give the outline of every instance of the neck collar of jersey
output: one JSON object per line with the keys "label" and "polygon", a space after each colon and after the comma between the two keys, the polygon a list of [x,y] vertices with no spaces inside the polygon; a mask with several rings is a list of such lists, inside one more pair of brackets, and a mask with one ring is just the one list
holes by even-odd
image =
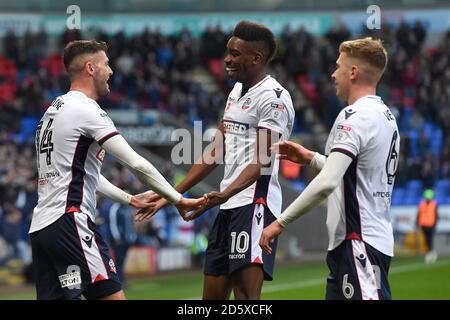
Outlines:
{"label": "neck collar of jersey", "polygon": [[71,90],[67,92],[68,94],[81,96],[85,98],[90,98],[88,97],[87,96],[87,95],[81,91],[77,90]]}
{"label": "neck collar of jersey", "polygon": [[372,99],[373,99],[381,101],[381,97],[374,95],[367,95],[363,96],[357,99],[353,104],[353,105],[355,104],[362,99],[367,99],[365,98]]}
{"label": "neck collar of jersey", "polygon": [[86,94],[81,91],[77,90],[71,90],[67,92],[67,94],[74,95],[93,101],[97,106],[99,106],[97,102],[93,99],[88,97]]}
{"label": "neck collar of jersey", "polygon": [[[258,87],[264,82],[270,78],[272,77],[270,75],[266,75],[265,77],[253,86],[249,88],[246,94],[251,91],[257,88]],[[241,82],[241,90],[243,89],[243,85]]]}

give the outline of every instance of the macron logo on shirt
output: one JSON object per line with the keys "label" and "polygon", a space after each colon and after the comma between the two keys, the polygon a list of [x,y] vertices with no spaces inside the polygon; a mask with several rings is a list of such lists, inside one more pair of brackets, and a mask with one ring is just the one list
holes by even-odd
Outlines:
{"label": "macron logo on shirt", "polygon": [[345,110],[345,119],[347,119],[352,116],[352,115],[356,113],[357,112],[352,109],[348,109],[350,110]]}

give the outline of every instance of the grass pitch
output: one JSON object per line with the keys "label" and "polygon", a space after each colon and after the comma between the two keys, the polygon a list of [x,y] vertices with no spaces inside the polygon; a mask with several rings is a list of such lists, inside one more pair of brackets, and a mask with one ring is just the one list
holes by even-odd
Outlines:
{"label": "grass pitch", "polygon": [[[436,263],[431,265],[425,264],[421,258],[393,258],[389,277],[391,288],[393,300],[450,300],[450,257],[440,257]],[[311,300],[323,300],[325,296],[325,287],[328,270],[324,261],[323,262],[293,265],[276,266],[273,282],[265,282],[261,299]],[[183,273],[160,275],[146,279],[130,280],[125,292],[128,299],[145,300],[201,299],[202,292],[203,276],[200,271],[190,271]],[[35,299],[34,291],[30,289],[29,291],[15,294],[0,295],[0,300],[22,300]]]}

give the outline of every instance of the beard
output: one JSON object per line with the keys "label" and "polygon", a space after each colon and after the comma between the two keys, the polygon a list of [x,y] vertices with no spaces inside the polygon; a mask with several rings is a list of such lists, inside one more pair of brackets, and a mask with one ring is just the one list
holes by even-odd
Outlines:
{"label": "beard", "polygon": [[107,82],[107,78],[103,77],[96,77],[98,78],[94,78],[94,85],[96,92],[99,97],[102,97],[108,95],[110,91]]}

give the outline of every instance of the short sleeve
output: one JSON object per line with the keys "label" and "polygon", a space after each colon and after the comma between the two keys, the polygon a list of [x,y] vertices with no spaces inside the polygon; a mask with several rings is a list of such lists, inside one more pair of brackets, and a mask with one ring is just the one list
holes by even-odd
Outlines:
{"label": "short sleeve", "polygon": [[343,114],[338,116],[338,120],[335,125],[333,134],[334,136],[330,148],[330,152],[341,152],[354,159],[360,153],[362,148],[365,144],[365,142],[370,134],[371,129],[369,120],[363,111],[355,111],[355,110],[347,108],[341,111]]}
{"label": "short sleeve", "polygon": [[264,128],[275,131],[281,134],[281,133],[285,132],[289,122],[289,116],[288,107],[292,109],[292,102],[290,97],[287,92],[284,93],[287,98],[282,99],[281,97],[279,98],[273,94],[266,98],[262,99],[259,105],[259,115],[258,128]]}
{"label": "short sleeve", "polygon": [[83,110],[81,113],[80,129],[82,134],[97,141],[101,145],[107,140],[112,137],[118,134],[117,130],[113,122],[105,111],[100,108],[93,105],[83,106]]}

